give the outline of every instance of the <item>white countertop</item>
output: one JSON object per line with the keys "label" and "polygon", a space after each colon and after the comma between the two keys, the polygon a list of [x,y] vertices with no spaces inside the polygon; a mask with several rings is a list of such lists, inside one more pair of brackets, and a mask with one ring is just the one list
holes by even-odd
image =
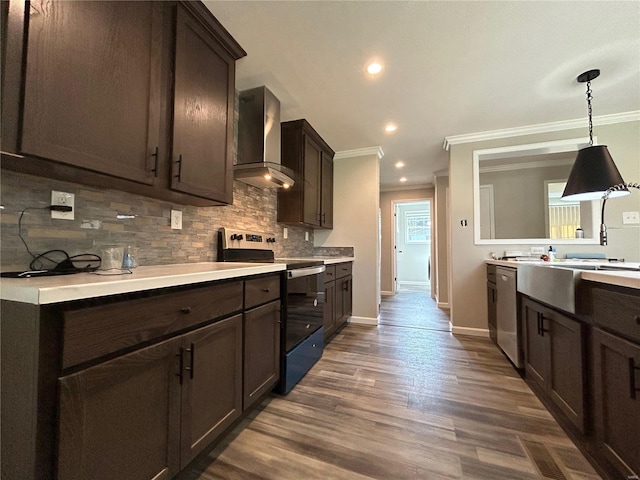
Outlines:
{"label": "white countertop", "polygon": [[155,289],[193,284],[203,282],[222,280],[285,270],[285,264],[203,262],[196,263],[156,266],[142,266],[131,270],[132,274],[116,275],[102,275],[87,273],[46,277],[24,278],[1,278],[0,283],[0,299],[40,305]]}
{"label": "white countertop", "polygon": [[[640,271],[612,270],[585,270],[581,272],[581,279],[600,283],[640,289]],[[600,260],[601,261],[572,259],[552,262],[545,262],[541,260],[524,261],[504,260],[486,260],[487,264],[510,267],[517,269],[519,264],[538,265],[545,267],[563,267],[567,268],[578,267],[593,264],[601,264],[615,266],[617,265],[636,268],[640,268],[640,263],[634,262],[628,262],[610,263]]]}

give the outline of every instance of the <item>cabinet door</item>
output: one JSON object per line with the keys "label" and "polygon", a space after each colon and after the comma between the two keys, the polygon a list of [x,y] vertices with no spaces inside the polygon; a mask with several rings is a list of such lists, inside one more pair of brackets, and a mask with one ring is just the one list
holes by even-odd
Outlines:
{"label": "cabinet door", "polygon": [[24,86],[24,102],[21,152],[130,180],[148,184],[153,184],[156,150],[159,145],[162,26],[163,5],[159,2],[53,2],[41,0],[31,2],[29,20]]}
{"label": "cabinet door", "polygon": [[280,302],[276,301],[246,312],[244,316],[244,396],[243,405],[245,410],[252,405],[265,393],[271,389],[280,378],[280,339],[281,335]]}
{"label": "cabinet door", "polygon": [[584,360],[583,333],[582,325],[578,322],[556,312],[552,312],[548,323],[549,327],[549,372],[548,391],[552,399],[575,426],[584,433],[585,429],[584,416],[585,409],[584,380],[585,364]]}
{"label": "cabinet door", "polygon": [[490,339],[497,344],[497,289],[495,284],[487,281],[487,294],[488,316],[488,323]]}
{"label": "cabinet door", "polygon": [[638,437],[640,430],[640,346],[598,329],[593,328],[594,379],[594,415],[597,440],[603,454],[621,473],[620,478],[629,478],[633,475],[640,475],[640,443]]}
{"label": "cabinet door", "polygon": [[323,317],[324,337],[326,341],[333,333],[336,327],[335,318],[335,282],[324,283],[325,289],[325,303],[323,311]]}
{"label": "cabinet door", "polygon": [[237,315],[197,330],[184,336],[182,355],[184,368],[183,372],[181,446],[180,464],[182,468],[219,435],[242,413],[242,315]]}
{"label": "cabinet door", "polygon": [[303,188],[303,223],[311,225],[320,226],[321,221],[320,204],[320,196],[321,192],[320,188],[321,174],[321,157],[322,153],[318,145],[306,135],[304,137],[304,170],[303,179],[304,183]]}
{"label": "cabinet door", "polygon": [[180,415],[179,352],[182,339],[173,339],[117,358],[59,379],[60,393],[58,447],[58,480],[102,480],[155,480],[172,478],[179,470],[178,448]]}
{"label": "cabinet door", "polygon": [[327,153],[322,152],[321,193],[321,226],[325,228],[333,228],[333,160]]}
{"label": "cabinet door", "polygon": [[233,127],[235,80],[235,65],[234,60],[203,25],[179,5],[177,9],[176,28],[174,95],[173,114],[173,139],[171,189],[226,203],[231,203],[233,182],[231,158],[233,138]]}
{"label": "cabinet door", "polygon": [[343,279],[344,281],[343,307],[343,311],[344,321],[346,322],[347,318],[351,316],[352,312],[352,298],[353,300],[352,284],[353,282],[351,274]]}
{"label": "cabinet door", "polygon": [[546,326],[543,320],[543,314],[539,307],[528,299],[524,299],[522,303],[522,315],[524,338],[525,373],[527,377],[534,381],[544,389],[547,382],[549,365],[548,360],[548,354],[549,334],[543,330],[548,329],[548,321]]}

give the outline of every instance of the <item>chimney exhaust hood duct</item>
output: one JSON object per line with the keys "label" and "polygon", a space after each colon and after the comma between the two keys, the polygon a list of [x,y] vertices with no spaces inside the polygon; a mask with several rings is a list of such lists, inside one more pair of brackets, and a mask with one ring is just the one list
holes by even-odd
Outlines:
{"label": "chimney exhaust hood duct", "polygon": [[294,171],[281,165],[281,144],[280,103],[273,93],[263,86],[239,92],[238,145],[237,163],[234,167],[234,178],[259,188],[272,187],[288,188],[294,185]]}

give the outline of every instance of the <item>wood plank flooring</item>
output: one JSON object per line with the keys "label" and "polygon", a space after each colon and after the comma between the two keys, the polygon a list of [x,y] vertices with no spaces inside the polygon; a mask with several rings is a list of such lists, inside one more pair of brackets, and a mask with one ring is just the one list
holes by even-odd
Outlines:
{"label": "wood plank flooring", "polygon": [[[559,479],[592,480],[600,478],[500,352],[488,339],[452,335],[448,330],[448,317],[436,308],[426,292],[404,292],[394,297],[383,299],[381,325],[376,327],[349,325],[326,346],[323,357],[286,397],[270,397],[220,445],[212,452],[197,459],[181,478],[192,480],[234,479],[350,479],[471,479],[504,480],[554,478]],[[557,470],[543,468],[545,461]]]}

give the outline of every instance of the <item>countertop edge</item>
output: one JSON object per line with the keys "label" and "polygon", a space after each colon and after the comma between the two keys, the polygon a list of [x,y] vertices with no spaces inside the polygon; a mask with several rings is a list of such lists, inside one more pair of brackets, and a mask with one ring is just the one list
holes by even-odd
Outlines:
{"label": "countertop edge", "polygon": [[[61,277],[44,277],[28,279],[3,279],[0,283],[0,299],[10,301],[39,305],[45,305],[70,301],[172,287],[190,285],[212,281],[225,280],[267,273],[273,273],[286,270],[285,264],[272,264],[225,264],[225,269],[188,272],[189,264],[185,264],[151,267],[139,267],[133,271],[133,274],[116,278],[106,276],[97,278],[93,274],[85,273]],[[165,270],[167,273],[150,274],[153,270]],[[137,274],[142,276],[136,278]]]}

